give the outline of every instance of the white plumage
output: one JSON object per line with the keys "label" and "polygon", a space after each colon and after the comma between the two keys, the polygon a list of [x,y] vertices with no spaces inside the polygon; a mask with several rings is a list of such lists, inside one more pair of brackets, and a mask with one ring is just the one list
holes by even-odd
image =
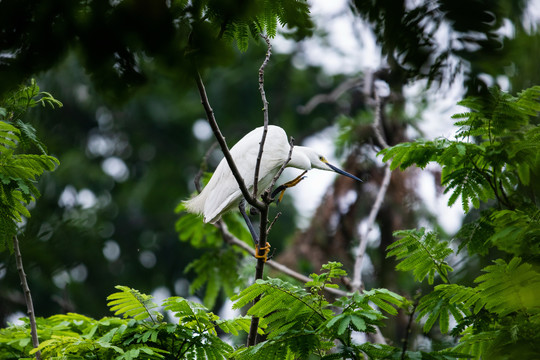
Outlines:
{"label": "white plumage", "polygon": [[[203,215],[203,221],[207,223],[215,223],[225,213],[237,207],[244,198],[225,158],[219,164],[211,178],[200,194],[184,202],[187,211]],[[257,197],[271,184],[273,178],[287,159],[290,147],[287,135],[283,129],[277,126],[269,125],[260,166]],[[250,194],[253,190],[253,182],[258,152],[263,131],[263,127],[258,127],[246,135],[229,150]],[[329,164],[324,157],[309,147],[295,146],[292,153],[291,159],[287,166],[305,170],[316,168],[323,170],[334,171],[357,180],[362,181],[354,176]]]}

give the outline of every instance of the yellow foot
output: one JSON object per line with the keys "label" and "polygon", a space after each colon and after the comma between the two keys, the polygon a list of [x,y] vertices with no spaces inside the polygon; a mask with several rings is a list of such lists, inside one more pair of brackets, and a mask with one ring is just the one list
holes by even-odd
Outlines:
{"label": "yellow foot", "polygon": [[[267,256],[269,252],[271,247],[270,243],[266,242],[265,246],[259,248],[258,244],[255,249],[255,258],[259,259],[263,259],[265,263],[267,260]],[[259,255],[259,251],[261,251],[261,250],[265,252],[261,255]]]}
{"label": "yellow foot", "polygon": [[280,195],[277,201],[278,205],[281,201],[284,195],[286,189],[292,187],[296,186],[299,182],[306,178],[305,177],[304,175],[308,172],[307,171],[306,169],[304,172],[294,179],[279,186],[273,193],[273,198],[279,191]]}

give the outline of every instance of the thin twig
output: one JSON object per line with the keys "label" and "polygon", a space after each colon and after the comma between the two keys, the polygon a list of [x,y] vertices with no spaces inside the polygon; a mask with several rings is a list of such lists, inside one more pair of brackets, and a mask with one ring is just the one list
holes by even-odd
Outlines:
{"label": "thin twig", "polygon": [[299,106],[297,110],[301,114],[308,114],[312,112],[319,104],[326,103],[331,103],[335,102],[339,97],[349,90],[361,84],[363,78],[353,78],[346,80],[337,86],[333,91],[328,94],[320,94],[316,95],[309,100],[304,106]]}
{"label": "thin twig", "polygon": [[360,290],[363,286],[361,272],[367,245],[367,237],[373,228],[376,217],[380,209],[390,182],[391,172],[388,163],[385,167],[384,177],[375,201],[372,207],[368,218],[366,230],[360,236],[359,245],[357,250],[353,273],[353,280],[351,284],[352,290],[355,291]]}
{"label": "thin twig", "polygon": [[[361,233],[354,266],[353,275],[353,280],[351,284],[352,290],[355,291],[362,289],[363,285],[361,272],[364,258],[367,246],[367,239],[369,234],[373,228],[376,217],[381,207],[391,179],[391,172],[389,164],[385,164],[385,170],[384,177],[379,189],[375,202],[372,207],[369,215],[365,232]],[[388,145],[382,134],[381,126],[382,120],[382,102],[379,96],[376,93],[375,97],[376,101],[375,116],[373,127],[376,136],[381,145],[386,148]]]}
{"label": "thin twig", "polygon": [[230,168],[232,173],[235,178],[244,197],[248,203],[259,210],[263,210],[264,204],[251,196],[239,171],[231,155],[227,145],[225,139],[220,130],[209,102],[203,82],[199,72],[196,71],[195,78],[201,101],[206,113],[207,119],[220,146],[223,152],[225,158]]}
{"label": "thin twig", "polygon": [[214,142],[207,151],[204,156],[201,162],[201,164],[199,170],[194,179],[194,183],[195,187],[199,193],[200,193],[202,189],[200,181],[204,173],[204,172],[207,168],[208,159],[210,155],[215,148],[218,144],[217,142]]}
{"label": "thin twig", "polygon": [[[26,273],[25,273],[22,260],[22,257],[17,236],[13,236],[13,243],[14,251],[16,259],[16,264],[20,279],[26,303],[27,309],[27,313],[29,317],[31,332],[32,343],[34,348],[37,348],[39,345],[39,341],[37,333],[37,328],[32,298],[30,289],[28,285]],[[41,352],[38,350],[35,354],[37,360],[41,360]]]}
{"label": "thin twig", "polygon": [[261,34],[260,35],[265,41],[267,45],[267,49],[266,56],[258,72],[259,76],[259,89],[263,105],[263,119],[264,127],[257,158],[254,176],[253,197],[256,198],[258,191],[258,181],[264,146],[268,130],[269,119],[268,112],[268,103],[265,92],[264,85],[264,72],[267,65],[270,59],[272,52],[272,46],[267,35]]}
{"label": "thin twig", "polygon": [[[195,78],[201,101],[206,113],[207,119],[222,150],[225,158],[231,170],[246,201],[251,205],[259,210],[260,214],[260,227],[265,230],[260,232],[258,247],[258,255],[263,255],[261,248],[265,247],[267,236],[266,231],[268,212],[268,204],[259,201],[249,193],[243,179],[240,174],[223,136],[220,130],[209,102],[203,82],[200,74],[196,71]],[[259,319],[254,317],[251,322],[248,338],[248,346],[255,344],[257,334]],[[258,258],[255,274],[255,278],[259,279],[263,277],[264,265],[264,259]]]}
{"label": "thin twig", "polygon": [[419,300],[420,296],[418,294],[417,296],[410,312],[408,322],[407,324],[405,337],[403,341],[402,349],[401,360],[404,360],[406,357],[406,353],[411,332],[412,324],[414,320],[414,315],[419,304]]}
{"label": "thin twig", "polygon": [[274,224],[282,214],[281,212],[278,212],[272,221],[269,225],[267,231],[267,233],[269,233]]}

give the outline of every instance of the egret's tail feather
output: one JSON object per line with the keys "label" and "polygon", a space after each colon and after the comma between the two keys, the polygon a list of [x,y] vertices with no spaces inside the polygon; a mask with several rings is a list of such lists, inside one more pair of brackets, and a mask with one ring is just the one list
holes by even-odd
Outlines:
{"label": "egret's tail feather", "polygon": [[206,198],[205,194],[202,193],[188,200],[183,201],[186,211],[199,215],[203,215],[204,213],[205,198]]}

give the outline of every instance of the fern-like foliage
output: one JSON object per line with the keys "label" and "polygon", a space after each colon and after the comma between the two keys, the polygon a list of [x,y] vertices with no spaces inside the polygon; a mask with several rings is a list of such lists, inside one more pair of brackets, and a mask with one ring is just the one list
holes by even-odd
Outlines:
{"label": "fern-like foliage", "polygon": [[252,302],[257,298],[258,302],[248,310],[248,315],[261,318],[261,322],[266,326],[265,332],[267,340],[249,348],[239,348],[234,354],[235,358],[242,359],[251,359],[255,358],[266,359],[282,359],[307,358],[309,354],[324,351],[332,347],[332,343],[316,335],[319,327],[332,316],[333,312],[328,307],[329,303],[320,295],[316,292],[308,292],[303,288],[278,279],[259,280],[231,299],[235,302],[233,307],[239,309]]}
{"label": "fern-like foliage", "polygon": [[382,325],[382,320],[387,318],[379,310],[372,307],[371,303],[376,304],[381,309],[392,315],[397,315],[397,311],[394,306],[400,307],[406,304],[405,298],[386,289],[372,289],[372,290],[361,293],[355,293],[350,297],[342,297],[332,304],[332,306],[342,309],[342,312],[326,320],[321,327],[329,338],[340,338],[344,339],[345,344],[350,345],[347,339],[353,331],[371,333],[375,332],[374,325]]}
{"label": "fern-like foliage", "polygon": [[111,310],[123,317],[107,317],[97,320],[81,315],[72,313],[37,319],[38,332],[41,342],[39,348],[32,350],[28,320],[23,318],[24,325],[0,329],[0,358],[5,360],[29,358],[39,350],[43,358],[50,359],[193,359],[226,360],[234,349],[219,337],[217,329],[235,335],[249,331],[251,318],[244,316],[228,320],[221,319],[202,305],[179,297],[168,298],[161,304],[164,310],[179,321],[165,322],[165,317],[156,311],[157,307],[150,296],[124,286],[116,286],[119,291],[108,297]]}
{"label": "fern-like foliage", "polygon": [[343,266],[338,262],[328,262],[327,264],[323,264],[321,268],[321,274],[314,274],[314,273],[309,276],[312,280],[306,283],[305,286],[310,288],[312,293],[320,294],[326,288],[338,288],[338,285],[331,282],[347,275],[346,271],[341,268]]}
{"label": "fern-like foliage", "polygon": [[493,87],[488,98],[467,98],[458,104],[468,107],[471,111],[454,115],[453,118],[459,120],[454,124],[459,127],[455,140],[440,139],[400,144],[381,151],[384,161],[391,160],[391,168],[404,169],[414,164],[422,168],[430,162],[438,162],[442,168],[442,183],[445,187],[445,193],[450,192],[449,205],[454,204],[460,196],[465,213],[469,210],[471,204],[477,209],[482,202],[495,198],[502,205],[510,209],[516,206],[510,194],[514,191],[518,183],[529,184],[532,170],[538,167],[537,155],[540,148],[538,127],[530,124],[530,120],[537,117],[540,110],[540,87],[536,86],[521,92],[516,98]]}
{"label": "fern-like foliage", "polygon": [[220,5],[219,2],[209,2],[206,9],[206,14],[209,21],[220,26],[220,35],[227,40],[235,41],[237,46],[240,51],[246,51],[248,47],[250,37],[256,40],[259,40],[259,34],[264,33],[273,39],[277,33],[278,24],[289,29],[294,29],[294,35],[299,38],[310,35],[313,29],[313,24],[309,15],[309,8],[308,3],[304,0],[296,0],[292,1],[284,0],[255,0],[244,3],[241,9],[236,8],[234,12],[227,9],[227,5]]}
{"label": "fern-like foliage", "polygon": [[395,256],[397,260],[401,260],[396,267],[397,270],[406,271],[412,271],[417,281],[423,281],[427,275],[429,284],[433,284],[435,276],[437,273],[444,282],[448,282],[448,272],[454,270],[446,263],[446,258],[453,252],[446,241],[440,241],[435,233],[427,231],[423,228],[416,230],[403,230],[394,232],[394,236],[403,238],[396,241],[388,247],[388,253],[386,257]]}
{"label": "fern-like foliage", "polygon": [[[459,322],[466,316],[470,315],[469,306],[462,300],[469,300],[478,295],[474,289],[453,285],[440,285],[436,290],[421,298],[417,310],[417,321],[425,320],[423,327],[424,332],[429,332],[435,323],[439,320],[439,329],[444,334],[449,332],[450,321],[451,317]],[[463,296],[470,296],[466,299],[463,299]]]}
{"label": "fern-like foliage", "polygon": [[201,221],[200,217],[195,214],[185,212],[185,206],[182,201],[175,210],[176,213],[182,213],[182,216],[176,221],[176,230],[179,236],[180,241],[187,242],[189,241],[191,245],[197,248],[203,248],[218,247],[222,245],[223,240],[219,233],[219,230],[214,226],[210,224],[206,224]]}
{"label": "fern-like foliage", "polygon": [[[314,356],[325,358],[361,358],[364,350],[356,348],[351,335],[356,332],[375,332],[375,325],[381,326],[385,317],[380,310],[373,308],[373,302],[381,309],[393,315],[397,314],[396,306],[399,307],[406,303],[405,299],[399,295],[385,289],[377,289],[341,298],[330,304],[324,296],[324,289],[330,287],[331,281],[345,274],[339,263],[332,262],[325,265],[319,275],[311,274],[312,280],[305,284],[311,289],[307,291],[303,288],[278,279],[259,280],[233,298],[235,308],[242,308],[256,299],[260,300],[248,310],[248,315],[259,317],[265,326],[266,341],[249,348],[239,348],[233,355],[238,359],[302,359]],[[334,345],[335,340],[343,345],[334,350],[332,354],[327,353]],[[396,348],[390,347],[392,352],[399,352]]]}
{"label": "fern-like foliage", "polygon": [[[499,210],[495,211],[490,214],[490,221],[493,228],[493,233],[488,238],[490,243],[503,251],[518,256],[529,256],[532,254],[540,254],[540,209],[528,208],[527,211],[518,209],[512,210]],[[512,241],[507,240],[512,239]]]}
{"label": "fern-like foliage", "polygon": [[152,302],[152,296],[142,294],[137,290],[122,286],[115,286],[116,289],[121,291],[114,293],[107,297],[109,309],[115,312],[114,315],[122,315],[125,317],[130,317],[136,320],[143,320],[148,318],[152,320],[152,322],[158,322],[161,315],[156,309],[158,305]]}
{"label": "fern-like foliage", "polygon": [[254,316],[262,318],[266,318],[264,323],[268,325],[267,332],[274,335],[285,329],[289,329],[296,326],[313,330],[332,313],[326,308],[329,303],[320,297],[309,293],[301,287],[291,284],[280,279],[269,279],[267,280],[259,280],[251,286],[245,289],[232,299],[235,303],[233,308],[239,309],[252,302],[257,298],[262,296],[260,300],[248,310],[248,315]]}
{"label": "fern-like foliage", "polygon": [[[18,225],[22,220],[22,216],[27,218],[31,216],[26,207],[29,203],[37,199],[41,195],[34,183],[46,171],[53,171],[59,163],[57,159],[47,154],[44,146],[38,139],[32,126],[21,121],[20,118],[28,108],[39,105],[61,106],[62,105],[49,94],[40,91],[33,80],[30,85],[21,88],[0,103],[0,252],[8,248],[13,251],[11,240],[18,230]],[[38,149],[38,154],[22,152],[33,148]]]}
{"label": "fern-like foliage", "polygon": [[[438,320],[439,327],[442,333],[448,333],[451,316],[458,323],[452,333],[460,333],[463,337],[454,350],[473,355],[477,357],[492,353],[502,345],[514,347],[519,340],[527,339],[528,344],[536,344],[540,335],[536,332],[530,332],[534,328],[539,329],[540,323],[540,308],[538,300],[540,293],[540,273],[534,270],[530,264],[525,263],[519,258],[513,258],[509,263],[499,259],[493,264],[483,269],[484,273],[475,279],[476,287],[470,287],[454,284],[443,284],[436,286],[434,291],[422,298],[418,306],[417,320],[425,319],[423,330],[427,333]],[[531,351],[529,345],[523,349]]]}
{"label": "fern-like foliage", "polygon": [[540,209],[533,206],[527,205],[527,206],[511,210],[507,209],[502,210],[493,208],[482,211],[477,220],[466,224],[460,229],[456,236],[461,242],[459,249],[467,248],[470,254],[476,254],[485,255],[489,249],[494,246],[500,250],[514,256],[523,257],[538,256],[540,253]]}
{"label": "fern-like foliage", "polygon": [[237,292],[234,290],[245,283],[242,278],[238,276],[238,269],[239,255],[238,250],[230,246],[224,249],[215,249],[209,250],[192,262],[185,268],[185,272],[195,272],[196,278],[190,283],[190,292],[194,293],[204,287],[204,293],[203,302],[207,307],[212,308],[215,304],[221,290],[228,297],[232,296]]}
{"label": "fern-like foliage", "polygon": [[[168,352],[156,346],[157,342],[158,332],[134,320],[106,317],[100,320],[96,320],[79,314],[70,313],[61,315],[55,315],[48,318],[37,318],[38,333],[41,340],[39,348],[32,349],[29,332],[28,319],[22,319],[26,322],[23,326],[0,329],[0,357],[7,360],[14,359],[29,358],[39,350],[43,359],[95,359],[99,358],[116,359],[135,359],[139,358],[152,359],[163,359]],[[149,332],[152,336],[146,336]]]}
{"label": "fern-like foliage", "polygon": [[540,308],[538,300],[540,297],[540,273],[534,270],[531,264],[526,263],[522,263],[522,259],[516,257],[507,263],[501,259],[495,260],[495,264],[486,267],[482,270],[486,273],[474,279],[478,284],[478,288],[481,293],[481,300],[488,311],[493,312],[502,317],[511,313],[526,312],[532,316],[536,316],[540,315]]}
{"label": "fern-like foliage", "polygon": [[[537,185],[533,183],[540,170],[540,129],[536,124],[540,110],[540,87],[536,86],[513,96],[493,87],[487,97],[466,99],[459,103],[471,110],[454,116],[458,130],[455,141],[440,139],[402,144],[382,151],[385,160],[392,160],[391,167],[406,168],[414,164],[424,168],[429,162],[437,162],[442,168],[442,183],[450,194],[449,205],[461,198],[464,212],[469,212],[471,203],[476,209],[484,202],[484,210],[471,216],[473,220],[463,226],[455,238],[461,242],[458,252],[466,247],[470,254],[488,255],[495,246],[504,256],[483,269],[483,273],[475,278],[473,286],[444,283],[436,286],[434,290],[420,299],[417,309],[417,320],[422,321],[424,331],[431,331],[436,323],[441,332],[461,337],[454,350],[474,358],[533,358],[540,350],[540,308],[539,301],[540,275],[536,266],[540,257],[540,211],[538,207]],[[404,260],[398,264],[398,269],[413,271],[418,281],[437,272],[446,283],[446,272],[452,269],[443,261],[451,252],[444,243],[420,230],[395,233],[405,237],[391,246],[389,254]],[[454,321],[455,328],[449,328]]]}

